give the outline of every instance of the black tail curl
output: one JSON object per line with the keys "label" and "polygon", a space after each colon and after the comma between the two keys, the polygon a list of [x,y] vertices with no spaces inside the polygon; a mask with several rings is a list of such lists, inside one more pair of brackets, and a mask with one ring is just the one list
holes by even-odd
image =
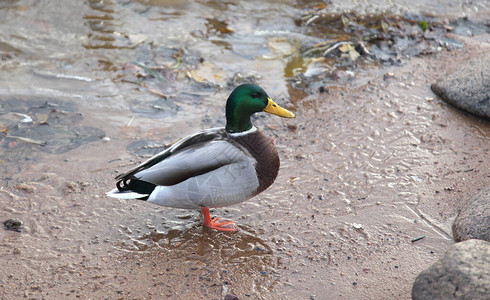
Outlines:
{"label": "black tail curl", "polygon": [[144,200],[147,200],[150,194],[152,193],[156,186],[155,184],[137,179],[133,178],[124,178],[120,180],[116,183],[116,185],[117,189],[121,192],[130,191],[135,192],[140,194],[144,194],[149,195],[138,199]]}
{"label": "black tail curl", "polygon": [[116,184],[116,186],[120,193],[121,192],[122,192],[130,190],[129,185],[129,183],[131,179],[120,179]]}

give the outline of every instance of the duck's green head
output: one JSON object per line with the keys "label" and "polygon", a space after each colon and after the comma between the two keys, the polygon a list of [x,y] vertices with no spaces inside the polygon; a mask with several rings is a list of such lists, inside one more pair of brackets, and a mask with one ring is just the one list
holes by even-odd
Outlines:
{"label": "duck's green head", "polygon": [[281,107],[274,102],[261,87],[253,84],[242,84],[234,89],[234,90],[229,97],[226,104],[226,117],[227,121],[226,128],[227,132],[232,133],[243,132],[252,128],[252,124],[250,120],[251,115],[257,112],[261,112],[263,111],[283,117],[292,118],[296,117],[293,113]]}

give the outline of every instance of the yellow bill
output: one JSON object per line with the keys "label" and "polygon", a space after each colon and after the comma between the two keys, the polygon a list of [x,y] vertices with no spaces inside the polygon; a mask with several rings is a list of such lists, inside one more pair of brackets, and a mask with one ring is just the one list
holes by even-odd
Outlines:
{"label": "yellow bill", "polygon": [[294,113],[293,113],[290,111],[281,107],[275,103],[272,99],[268,98],[268,104],[266,108],[262,111],[266,112],[283,117],[289,118],[293,118],[295,117]]}

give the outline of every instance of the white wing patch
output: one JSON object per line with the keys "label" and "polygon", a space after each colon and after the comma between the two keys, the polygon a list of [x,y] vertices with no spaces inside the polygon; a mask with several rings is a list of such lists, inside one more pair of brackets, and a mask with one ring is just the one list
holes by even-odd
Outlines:
{"label": "white wing patch", "polygon": [[149,196],[146,194],[142,194],[130,191],[127,191],[121,192],[116,188],[105,194],[107,195],[107,196],[115,198],[128,200],[129,199],[136,199],[143,198]]}

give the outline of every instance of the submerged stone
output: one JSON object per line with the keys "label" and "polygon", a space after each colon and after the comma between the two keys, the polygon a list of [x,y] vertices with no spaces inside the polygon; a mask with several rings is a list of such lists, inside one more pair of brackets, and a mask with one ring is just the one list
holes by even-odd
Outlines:
{"label": "submerged stone", "polygon": [[156,141],[150,140],[141,140],[130,143],[127,147],[127,151],[136,156],[141,157],[150,157],[157,154],[162,151],[163,151],[169,147],[164,145]]}
{"label": "submerged stone", "polygon": [[77,110],[77,107],[72,103],[53,98],[25,97],[10,97],[2,96],[0,99],[0,127],[4,127],[0,141],[4,139],[7,141],[0,146],[0,155],[6,162],[22,160],[32,155],[32,152],[39,150],[45,152],[57,154],[63,153],[78,147],[81,145],[99,140],[107,134],[101,129],[88,126],[80,126],[83,119],[83,114]]}

